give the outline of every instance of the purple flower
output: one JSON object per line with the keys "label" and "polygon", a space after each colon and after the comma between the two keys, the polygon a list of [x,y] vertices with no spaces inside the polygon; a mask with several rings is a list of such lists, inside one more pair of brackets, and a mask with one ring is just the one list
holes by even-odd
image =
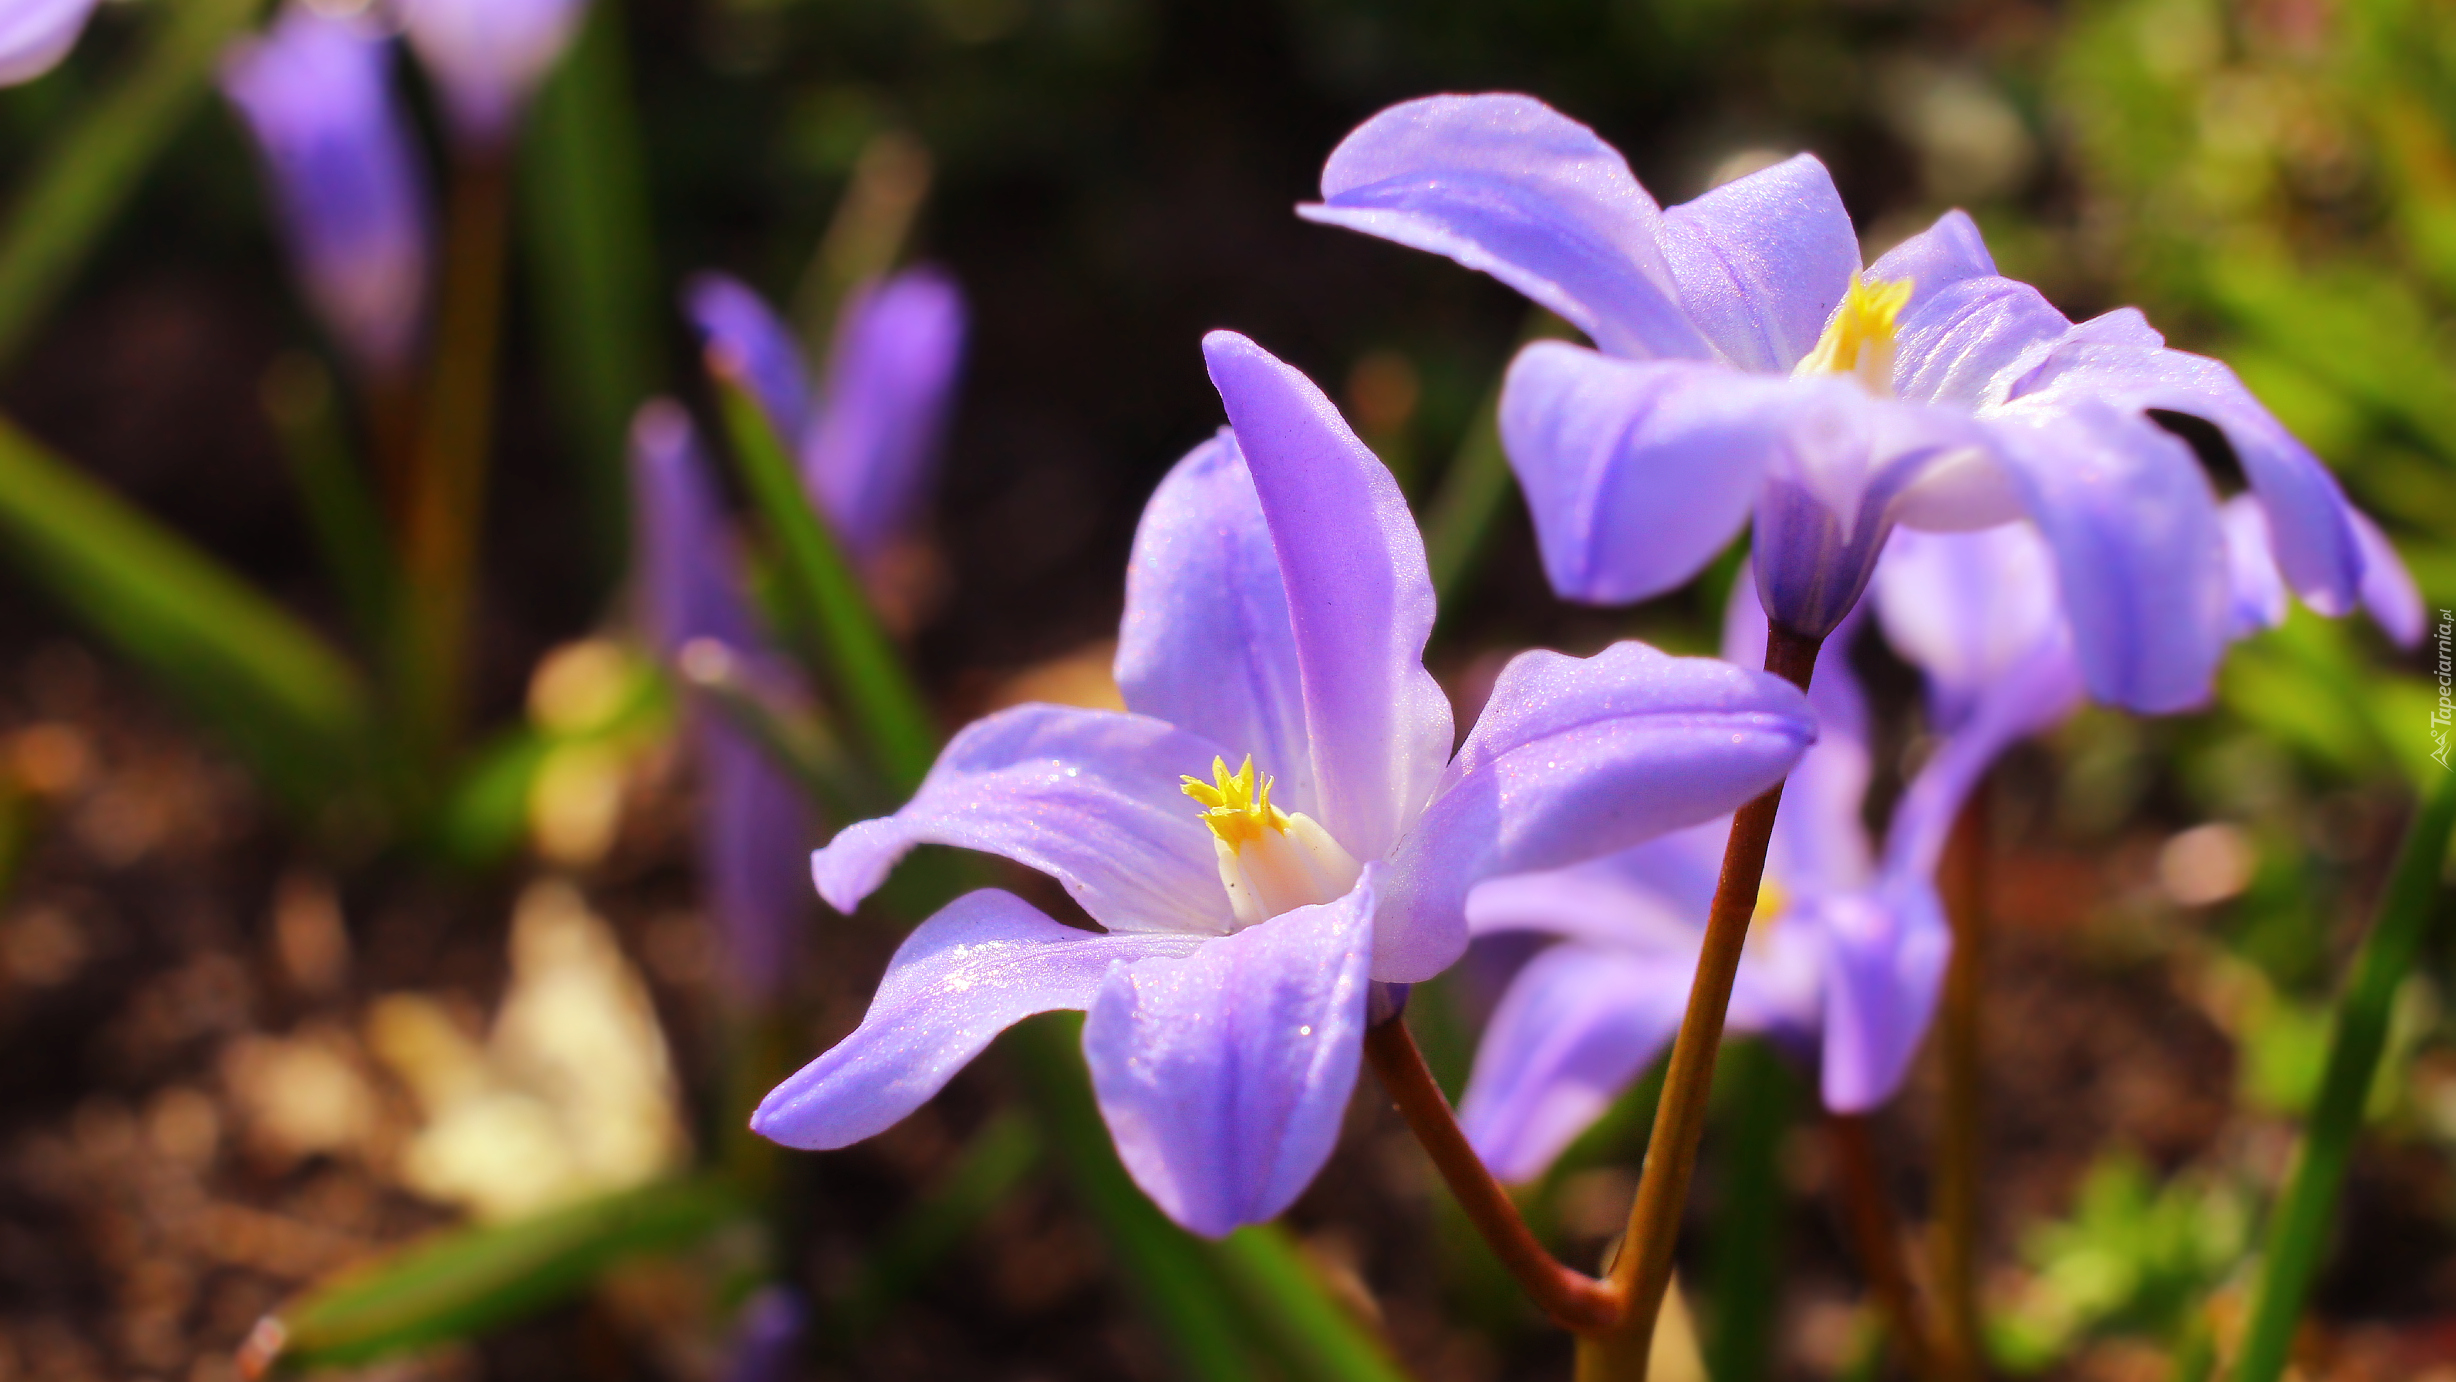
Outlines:
{"label": "purple flower", "polygon": [[67,56],[96,6],[97,0],[11,0],[0,8],[0,87],[24,83],[47,73]]}
{"label": "purple flower", "polygon": [[1623,642],[1585,661],[1537,651],[1514,660],[1455,756],[1449,703],[1421,663],[1435,608],[1420,537],[1393,479],[1310,381],[1239,335],[1206,337],[1205,356],[1232,425],[1178,463],[1146,508],[1129,569],[1117,669],[1127,713],[1026,704],[974,723],[952,741],[914,799],[893,816],[851,826],[812,859],[821,896],[850,911],[914,845],[939,842],[1003,855],[1053,876],[1103,929],[1064,926],[1000,890],[973,892],[921,925],[897,953],[859,1030],[772,1092],[752,1120],[758,1131],[794,1147],[837,1148],[886,1129],[926,1100],[1006,1025],[1040,1010],[1088,1009],[1083,1042],[1105,1118],[1136,1181],[1181,1224],[1213,1236],[1278,1213],[1305,1187],[1329,1152],[1356,1076],[1369,982],[1429,979],[1464,949],[1466,891],[1483,877],[1588,859],[1726,810],[1781,778],[1812,736],[1798,692],[1763,674]]}
{"label": "purple flower", "polygon": [[2189,447],[2157,419],[2184,414],[2212,425],[2249,478],[2285,579],[2314,609],[2337,615],[2354,607],[2370,569],[2355,519],[2330,474],[2215,361],[2171,350],[2132,308],[2073,325],[2029,286],[1998,276],[1971,219],[1954,211],[1861,273],[1857,239],[1823,165],[1805,154],[1663,212],[1594,132],[1528,97],[1491,95],[1430,97],[1389,108],[1352,132],[1326,163],[1321,202],[1299,213],[1446,255],[1497,277],[1584,329],[1600,350],[1543,341],[1522,351],[1509,374],[1501,422],[1556,590],[1603,604],[1638,599],[1684,584],[1754,515],[1757,586],[1771,615],[1790,631],[1820,638],[1857,602],[1892,525],[1962,531],[2029,516],[2049,540],[2087,684],[2102,699],[2153,711],[2203,700],[2229,626],[2226,546],[2212,489]]}
{"label": "purple flower", "polygon": [[800,1296],[788,1287],[774,1285],[761,1289],[744,1304],[735,1323],[731,1355],[723,1372],[724,1382],[787,1382],[800,1374],[797,1365],[804,1335],[808,1332],[810,1312]]}
{"label": "purple flower", "polygon": [[[1819,738],[1786,784],[1755,922],[1739,970],[1727,1022],[1817,1057],[1823,1101],[1838,1112],[1866,1111],[1898,1089],[1934,1010],[1951,939],[1931,880],[1953,817],[1985,768],[2007,745],[2058,720],[2078,702],[2081,682],[2041,541],[2026,524],[1974,534],[1898,533],[1876,576],[1878,608],[1898,640],[1938,650],[1929,685],[1944,738],[1896,808],[1879,861],[1861,819],[1869,772],[1864,701],[1846,660],[1851,623],[1825,648],[1811,685]],[[1461,1122],[1480,1154],[1506,1180],[1535,1176],[1666,1048],[1681,1020],[1728,830],[1728,821],[1706,824],[1576,868],[1493,879],[1471,892],[1466,913],[1477,936],[1528,930],[1562,937],[1524,966],[1494,1010],[1461,1105]],[[1762,655],[1767,625],[1751,586],[1735,589],[1724,654],[1736,660]],[[1969,616],[1993,610],[2001,622],[1975,628]]]}
{"label": "purple flower", "polygon": [[[809,911],[803,860],[811,835],[811,819],[797,785],[753,742],[710,706],[693,705],[688,722],[702,776],[703,800],[698,816],[700,865],[732,980],[744,992],[772,998],[787,974],[790,942]],[[725,540],[721,508],[687,416],[669,400],[644,406],[634,425],[631,448],[635,510],[642,524],[638,589],[643,623],[654,645],[668,661],[680,660],[695,646],[723,651],[759,678],[795,687],[789,668],[766,654]]]}
{"label": "purple flower", "polygon": [[430,246],[427,195],[402,108],[392,86],[391,43],[363,20],[327,16],[304,6],[292,6],[264,36],[235,45],[222,64],[222,86],[258,139],[294,259],[309,296],[348,355],[370,374],[393,375],[405,370],[418,333],[428,280]]}
{"label": "purple flower", "polygon": [[923,494],[960,364],[966,329],[965,303],[951,278],[923,267],[863,286],[849,297],[839,321],[822,388],[815,389],[792,332],[751,289],[727,275],[701,274],[686,292],[685,307],[702,336],[740,361],[773,427],[797,452],[805,486],[858,562],[872,563],[890,541],[910,527]]}
{"label": "purple flower", "polygon": [[454,136],[475,147],[498,148],[506,142],[529,95],[562,55],[584,18],[586,0],[400,0],[400,10],[410,43],[440,89]]}

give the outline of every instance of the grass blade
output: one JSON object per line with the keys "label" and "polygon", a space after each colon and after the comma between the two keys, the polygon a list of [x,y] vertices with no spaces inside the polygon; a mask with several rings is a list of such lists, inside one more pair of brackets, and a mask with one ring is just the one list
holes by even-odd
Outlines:
{"label": "grass blade", "polygon": [[664,369],[659,350],[660,307],[641,141],[632,96],[624,6],[610,2],[593,5],[576,44],[534,100],[520,166],[521,216],[547,360],[570,432],[575,474],[586,514],[598,579],[609,587],[623,572],[629,540],[626,440],[632,414],[657,386]]}
{"label": "grass blade", "polygon": [[2252,1310],[2234,1373],[2236,1382],[2276,1382],[2283,1374],[2308,1292],[2327,1243],[2327,1232],[2388,1032],[2395,994],[2408,973],[2443,894],[2443,871],[2452,827],[2456,829],[2456,774],[2445,774],[2409,827],[2372,932],[2354,961],[2352,975],[2338,1003],[2323,1081],[2273,1219]]}
{"label": "grass blade", "polygon": [[251,1378],[296,1369],[359,1363],[486,1332],[584,1292],[610,1266],[639,1255],[685,1246],[746,1215],[735,1194],[713,1181],[677,1181],[603,1197],[513,1223],[447,1231],[371,1263],[346,1271],[259,1323],[241,1353],[241,1367]]}
{"label": "grass blade", "polygon": [[0,239],[0,364],[9,361],[24,346],[43,313],[75,279],[78,266],[203,94],[224,45],[255,18],[262,0],[178,0],[157,23],[161,28],[130,72],[73,121],[43,155],[18,193]]}
{"label": "grass blade", "polygon": [[1328,1295],[1323,1283],[1283,1228],[1272,1224],[1243,1227],[1217,1243],[1205,1245],[1225,1282],[1295,1377],[1313,1382],[1403,1382],[1406,1377],[1380,1341]]}
{"label": "grass blade", "polygon": [[862,732],[882,777],[901,795],[917,786],[935,758],[937,737],[928,708],[883,629],[834,536],[812,506],[785,447],[730,362],[712,354],[711,369],[724,422],[751,499],[772,542],[789,605],[830,684],[840,693],[847,713]]}
{"label": "grass blade", "polygon": [[329,645],[201,552],[78,472],[4,420],[0,422],[0,528],[12,559],[31,580],[235,743],[273,786],[300,805],[316,804],[366,770],[372,740],[370,709],[359,676]]}

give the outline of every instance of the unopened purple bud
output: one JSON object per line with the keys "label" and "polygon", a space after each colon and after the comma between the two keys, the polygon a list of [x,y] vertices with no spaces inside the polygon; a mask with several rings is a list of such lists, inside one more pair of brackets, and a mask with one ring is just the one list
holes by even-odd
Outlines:
{"label": "unopened purple bud", "polygon": [[802,462],[805,483],[858,559],[871,557],[909,525],[926,486],[960,363],[967,326],[964,299],[952,280],[938,271],[922,267],[862,288],[846,304],[830,356],[818,416],[803,445]]}
{"label": "unopened purple bud", "polygon": [[695,708],[697,749],[705,796],[699,816],[700,863],[710,906],[722,935],[730,980],[744,993],[770,999],[778,995],[789,972],[793,940],[808,918],[814,897],[807,863],[813,844],[809,812],[797,784],[773,762],[765,750],[707,705]]}
{"label": "unopened purple bud", "polygon": [[223,62],[222,87],[257,136],[296,266],[311,300],[349,356],[371,374],[396,374],[406,368],[419,331],[430,261],[427,192],[392,80],[390,42],[364,23],[293,6],[265,36],[236,45]]}
{"label": "unopened purple bud", "polygon": [[12,0],[0,5],[0,86],[19,84],[41,76],[57,65],[73,46],[96,5],[96,0]]}
{"label": "unopened purple bud", "polygon": [[440,88],[455,136],[469,144],[497,148],[505,142],[528,97],[569,45],[583,16],[586,0],[402,0],[401,10],[411,45]]}
{"label": "unopened purple bud", "polygon": [[708,271],[694,276],[686,286],[683,304],[687,317],[708,346],[727,351],[739,362],[750,389],[777,434],[789,448],[798,448],[809,425],[812,409],[810,375],[792,331],[754,290],[730,275]]}
{"label": "unopened purple bud", "polygon": [[672,661],[695,639],[711,639],[734,648],[756,647],[755,628],[733,576],[718,497],[706,459],[687,414],[669,399],[656,399],[643,406],[634,421],[631,438],[633,506],[639,524],[637,586],[641,620],[660,655]]}

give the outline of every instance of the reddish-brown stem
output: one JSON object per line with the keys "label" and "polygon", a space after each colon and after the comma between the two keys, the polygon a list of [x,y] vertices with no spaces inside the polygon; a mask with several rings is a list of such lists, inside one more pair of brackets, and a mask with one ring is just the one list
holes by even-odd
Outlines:
{"label": "reddish-brown stem", "polygon": [[1839,1199],[1855,1251],[1889,1329],[1912,1376],[1922,1379],[1937,1379],[1937,1353],[1922,1322],[1919,1304],[1903,1251],[1901,1230],[1893,1214],[1865,1115],[1835,1113],[1826,1120]]}
{"label": "reddish-brown stem", "polygon": [[455,170],[446,239],[441,301],[422,415],[411,453],[403,522],[404,609],[396,675],[407,717],[422,749],[440,752],[457,730],[485,495],[504,270],[509,178],[503,150],[465,152]]}
{"label": "reddish-brown stem", "polygon": [[[1624,1245],[1613,1266],[1611,1280],[1629,1304],[1617,1326],[1581,1337],[1576,1374],[1579,1382],[1644,1382],[1659,1307],[1671,1280],[1677,1230],[1703,1131],[1713,1070],[1737,969],[1758,897],[1781,790],[1779,785],[1743,806],[1734,817],[1685,1015],[1674,1042]],[[1765,669],[1806,689],[1821,641],[1775,627],[1769,633]]]}
{"label": "reddish-brown stem", "polygon": [[1402,1115],[1471,1222],[1528,1295],[1561,1327],[1581,1334],[1611,1327],[1622,1315],[1622,1296],[1610,1285],[1560,1264],[1536,1239],[1504,1187],[1492,1175],[1466,1139],[1402,1018],[1395,1017],[1367,1030],[1365,1054]]}
{"label": "reddish-brown stem", "polygon": [[1982,1145],[1982,987],[1986,951],[1985,872],[1987,825],[1985,784],[1983,779],[1956,821],[1944,854],[1938,882],[1954,940],[1939,1015],[1943,1115],[1938,1138],[1934,1251],[1940,1312],[1939,1333],[1947,1369],[1958,1382],[1974,1382],[1985,1375],[1984,1350],[1976,1288]]}

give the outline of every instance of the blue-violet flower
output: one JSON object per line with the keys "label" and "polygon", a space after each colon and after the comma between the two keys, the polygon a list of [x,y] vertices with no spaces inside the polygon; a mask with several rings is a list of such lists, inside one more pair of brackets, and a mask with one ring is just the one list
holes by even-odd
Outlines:
{"label": "blue-violet flower", "polygon": [[1101,1107],[1128,1170],[1157,1203],[1187,1227],[1213,1236],[1278,1213],[1327,1158],[1357,1073],[1369,982],[1429,979],[1464,949],[1466,890],[1487,875],[1563,866],[1729,810],[1781,778],[1813,736],[1804,698],[1775,677],[1624,642],[1586,660],[1533,651],[1513,660],[1455,756],[1449,703],[1421,662],[1435,607],[1420,536],[1395,482],[1312,382],[1241,336],[1218,331],[1203,344],[1231,426],[1181,460],[1149,502],[1133,550],[1117,666],[1126,713],[1025,704],[975,722],[952,741],[914,799],[893,816],[848,827],[812,859],[818,891],[837,909],[853,909],[914,845],[939,842],[1003,855],[1053,876],[1103,930],[1068,927],[1002,890],[972,892],[921,925],[898,951],[860,1028],[771,1093],[752,1119],[760,1132],[795,1147],[836,1148],[884,1130],[929,1098],[1005,1026],[1040,1010],[1088,1009],[1082,1040]]}

